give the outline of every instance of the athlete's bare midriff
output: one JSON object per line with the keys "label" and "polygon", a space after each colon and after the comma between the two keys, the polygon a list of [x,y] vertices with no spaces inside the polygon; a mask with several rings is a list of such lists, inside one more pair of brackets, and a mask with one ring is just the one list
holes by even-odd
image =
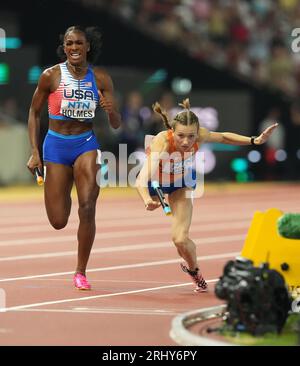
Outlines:
{"label": "athlete's bare midriff", "polygon": [[92,122],[83,122],[77,121],[63,120],[59,120],[49,119],[49,129],[58,133],[66,135],[75,135],[79,134],[92,130],[93,124]]}

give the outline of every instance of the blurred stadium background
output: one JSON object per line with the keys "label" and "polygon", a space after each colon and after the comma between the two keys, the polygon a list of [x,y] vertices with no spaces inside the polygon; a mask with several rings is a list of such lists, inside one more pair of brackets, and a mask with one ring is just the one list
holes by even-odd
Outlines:
{"label": "blurred stadium background", "polygon": [[[208,144],[202,147],[205,152],[205,181],[265,181],[298,180],[300,176],[300,53],[292,52],[292,30],[300,24],[300,3],[296,0],[114,0],[27,0],[19,3],[14,1],[2,2],[0,6],[0,27],[5,37],[0,39],[0,186],[32,183],[32,178],[25,167],[30,153],[27,134],[27,118],[30,102],[40,74],[46,68],[59,62],[56,53],[60,35],[68,27],[75,24],[86,26],[99,25],[103,35],[103,46],[97,65],[103,66],[112,76],[123,122],[122,127],[116,131],[109,129],[105,114],[100,113],[94,129],[102,143],[102,150],[118,154],[120,144],[128,143],[128,153],[143,150],[144,134],[155,134],[163,128],[163,123],[151,112],[151,106],[157,99],[171,114],[182,99],[188,96],[204,127],[218,131],[230,131],[247,135],[256,135],[274,119],[281,124],[267,144],[256,148],[252,146],[241,147]],[[41,142],[48,126],[46,107],[42,117]]]}

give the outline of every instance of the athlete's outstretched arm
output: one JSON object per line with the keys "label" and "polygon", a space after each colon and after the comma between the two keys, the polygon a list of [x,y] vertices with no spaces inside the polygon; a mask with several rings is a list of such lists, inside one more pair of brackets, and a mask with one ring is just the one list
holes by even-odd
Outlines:
{"label": "athlete's outstretched arm", "polygon": [[94,72],[96,79],[100,101],[100,105],[105,111],[107,113],[110,125],[116,130],[121,124],[121,118],[114,95],[114,88],[113,83],[111,77],[103,70],[95,67]]}
{"label": "athlete's outstretched arm", "polygon": [[[201,135],[204,136],[204,140],[207,142],[214,142],[233,145],[251,145],[251,137],[240,135],[235,133],[227,132],[214,132],[205,130],[207,131]],[[266,141],[277,127],[279,123],[274,123],[263,131],[261,134],[253,139],[253,143],[256,145],[260,145],[266,142]]]}
{"label": "athlete's outstretched arm", "polygon": [[41,75],[36,89],[34,93],[29,111],[28,124],[28,129],[29,137],[31,148],[31,156],[27,164],[28,169],[34,174],[34,168],[38,167],[41,171],[42,167],[42,164],[39,153],[39,144],[40,122],[40,117],[42,109],[47,99],[50,92],[50,88],[51,82],[50,80],[51,76],[51,72],[48,68]]}

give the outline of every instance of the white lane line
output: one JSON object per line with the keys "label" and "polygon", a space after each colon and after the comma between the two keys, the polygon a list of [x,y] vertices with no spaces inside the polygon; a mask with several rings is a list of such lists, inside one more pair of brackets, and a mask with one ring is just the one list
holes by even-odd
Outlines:
{"label": "white lane line", "polygon": [[[92,249],[92,254],[105,253],[140,250],[160,248],[172,248],[172,241],[166,241],[164,242],[153,242],[149,243],[132,245],[126,244],[120,246],[112,247],[107,247]],[[51,252],[39,254],[33,254],[18,256],[0,257],[0,262],[4,262],[22,260],[40,259],[44,258],[48,259],[49,258],[72,256],[77,254],[77,250],[69,251]],[[232,235],[230,236],[224,236],[204,238],[193,238],[197,245],[212,244],[216,244],[225,242],[242,241],[245,239],[245,235]]]}
{"label": "white lane line", "polygon": [[104,309],[106,308],[100,309],[87,308],[85,309],[76,309],[72,310],[56,309],[27,309],[15,310],[15,311],[38,312],[43,312],[62,313],[93,314],[114,314],[135,315],[133,316],[140,315],[160,315],[175,316],[180,314],[180,312],[171,311],[163,310],[150,310],[144,309],[146,310],[138,309]]}
{"label": "white lane line", "polygon": [[[55,244],[69,241],[73,242],[76,238],[76,234],[72,235],[55,235],[43,237],[33,238],[20,239],[4,240],[0,240],[0,247],[7,246],[16,246],[37,244],[50,243],[55,243]],[[170,234],[170,227],[160,228],[158,230],[148,229],[139,229],[102,233],[101,232],[96,234],[96,241],[104,239],[109,239],[129,237],[142,237],[146,235],[161,234]],[[207,231],[209,232],[219,230],[241,229],[248,228],[250,223],[247,219],[245,221],[233,223],[216,224],[216,223],[201,225],[203,224],[195,224],[191,231],[192,234],[196,232]],[[148,223],[151,225],[151,222]]]}
{"label": "white lane line", "polygon": [[57,235],[53,235],[55,236],[49,237],[32,238],[24,239],[20,239],[8,240],[0,241],[0,247],[7,246],[15,246],[33,244],[38,244],[55,242],[56,243],[61,243],[69,241],[74,241],[75,235],[61,235],[63,236]]}
{"label": "white lane line", "polygon": [[[195,205],[195,212],[199,212],[202,216],[204,212],[213,219],[219,213],[224,213],[224,206],[230,203],[231,211],[239,211],[244,214],[249,210],[249,216],[257,210],[264,210],[271,207],[278,207],[283,210],[285,209],[293,209],[297,210],[298,208],[297,203],[298,195],[296,195],[288,200],[280,201],[274,201],[274,197],[267,201],[260,199],[255,199],[255,197],[235,197],[229,196],[222,204],[218,203],[210,202],[210,198],[206,199],[199,204],[199,207]],[[12,221],[14,224],[25,223],[32,223],[33,220],[39,223],[47,223],[47,219],[43,205],[36,211],[36,214],[29,214],[28,207],[22,211],[19,206],[11,210],[3,209],[3,217],[0,213],[0,224],[10,224]],[[107,221],[116,220],[121,222],[124,220],[129,220],[134,221],[141,218],[141,214],[145,213],[142,206],[140,209],[131,208],[130,212],[126,211],[127,213],[102,217],[100,211],[96,216],[97,221],[106,223]],[[70,217],[69,222],[73,222],[79,220],[75,212],[79,206],[74,206]],[[240,203],[243,199],[243,205],[241,210]],[[159,218],[159,216],[154,213],[154,217]],[[236,199],[237,204],[231,200]],[[249,199],[249,201],[245,201],[245,199]]]}
{"label": "white lane line", "polygon": [[[173,281],[165,281],[161,280],[157,281],[137,280],[124,280],[118,279],[114,280],[110,279],[94,279],[92,280],[93,284],[98,282],[99,286],[103,284],[112,283],[118,283],[118,284],[122,283],[126,284],[130,283],[139,284],[169,284],[175,282]],[[69,283],[70,280],[67,278],[51,278],[53,279],[48,278],[46,282],[53,281],[54,284],[54,282]],[[40,288],[43,287],[47,287],[37,283],[45,280],[42,278],[37,278],[31,280],[35,281],[34,287],[35,286]],[[97,289],[96,286],[95,289]]]}
{"label": "white lane line", "polygon": [[[182,283],[180,284],[172,285],[141,289],[122,292],[114,293],[99,295],[89,296],[78,298],[67,299],[37,303],[22,305],[11,307],[1,309],[2,312],[13,311],[17,311],[41,306],[59,304],[74,302],[79,301],[84,301],[102,298],[105,298],[119,296],[134,294],[147,292],[160,290],[173,288],[191,285],[191,283]],[[205,281],[209,283],[218,281],[218,279],[214,279],[210,280]],[[195,292],[195,296],[205,296],[205,294],[196,294]]]}
{"label": "white lane line", "polygon": [[[41,207],[37,212],[37,214],[30,214],[28,207],[24,212],[20,212],[20,207],[16,207],[12,212],[10,217],[6,209],[3,209],[3,216],[0,215],[0,225],[7,224],[22,224],[26,225],[28,223],[48,224],[47,216],[43,207]],[[114,213],[113,215],[106,216],[104,217],[99,211],[96,215],[96,221],[106,223],[115,221],[122,222],[135,222],[135,220],[147,220],[151,218],[161,219],[161,215],[156,212],[151,213],[146,213],[142,206],[141,209],[137,210],[131,208],[130,212],[127,211],[122,215]],[[211,202],[204,203],[202,202],[200,206],[195,206],[195,211],[204,219],[207,217],[213,220],[216,216],[222,218],[223,209],[219,211],[211,207]],[[78,217],[76,211],[78,207],[74,207],[69,218],[69,223],[78,222]],[[234,218],[239,217],[233,210],[225,216]],[[243,207],[240,211],[242,215],[245,215],[247,211]],[[290,202],[286,202],[286,204],[291,204],[296,207],[295,201],[294,200]],[[250,204],[256,204],[257,206],[262,201],[258,201]],[[249,216],[253,212],[248,212]],[[276,201],[276,206],[280,207],[277,203]]]}
{"label": "white lane line", "polygon": [[[195,204],[199,202],[199,206],[206,208],[212,207],[214,209],[220,207],[224,208],[223,204],[230,203],[239,207],[238,203],[242,200],[246,207],[255,205],[268,204],[274,204],[274,194],[277,198],[275,202],[276,206],[287,204],[293,204],[297,206],[295,202],[297,201],[299,193],[295,190],[294,194],[290,194],[289,197],[287,192],[281,193],[273,193],[277,191],[272,190],[272,193],[261,193],[258,197],[258,193],[253,192],[253,194],[246,192],[242,195],[236,195],[229,192],[223,192],[223,195],[216,195],[204,196],[194,200]],[[45,212],[44,203],[43,201],[34,206],[29,203],[23,205],[17,203],[14,205],[10,203],[6,205],[0,204],[1,211],[0,214],[0,218],[5,217],[17,218],[28,215],[29,210],[32,217],[38,217],[41,211]],[[131,211],[130,216],[138,215],[143,209],[142,201],[139,199],[118,200],[118,203],[114,204],[110,201],[105,201],[100,198],[99,200],[101,208],[98,207],[97,215],[101,216],[101,209],[105,210],[109,207],[121,209],[118,213],[118,218],[124,217],[128,218],[128,213],[122,208],[127,208],[129,203],[131,206]],[[77,213],[78,203],[74,201],[72,207],[72,215]],[[113,212],[110,217],[114,217]]]}
{"label": "white lane line", "polygon": [[[87,270],[88,273],[99,272],[113,270],[146,267],[153,266],[157,266],[167,264],[179,263],[183,260],[179,258],[177,259],[164,260],[160,261],[146,262],[132,264],[115,266],[105,267],[96,268]],[[25,280],[37,278],[43,278],[59,276],[66,275],[74,274],[74,270],[69,272],[63,272],[35,275],[19,277],[0,279],[0,282],[8,282],[21,280]],[[200,256],[196,258],[200,261],[219,259],[222,259],[230,257],[234,257],[241,254],[238,252],[232,252],[230,253],[218,254],[214,255]]]}
{"label": "white lane line", "polygon": [[[165,220],[164,222],[160,217],[140,217],[138,218],[118,220],[120,219],[112,219],[106,222],[100,219],[96,221],[97,228],[100,233],[102,228],[106,229],[111,227],[126,228],[130,225],[134,225],[135,227],[138,225],[145,225],[149,226],[149,221],[151,225],[158,224],[162,224],[169,225],[169,221]],[[32,233],[44,232],[48,233],[53,230],[50,224],[43,221],[43,224],[35,222],[31,222],[31,225],[22,225],[18,224],[17,229],[15,223],[13,226],[5,227],[0,227],[0,234]],[[193,219],[193,225],[215,223],[222,222],[220,223],[231,222],[240,222],[248,220],[248,222],[251,218],[251,214],[246,215],[226,215],[225,219],[221,214],[218,218],[216,215],[199,217]],[[70,220],[65,230],[71,231],[73,230],[77,230],[79,222],[77,218],[77,220]],[[0,225],[4,225],[3,224],[0,219]]]}
{"label": "white lane line", "polygon": [[[253,199],[248,197],[229,197],[223,204],[211,202],[209,198],[195,206],[195,212],[199,212],[200,215],[206,216],[206,213],[213,219],[219,212],[220,218],[227,203],[235,207],[230,212],[239,211],[243,214],[248,211],[250,216],[255,210],[264,210],[271,207],[298,209],[296,203],[298,196],[296,195],[289,200],[281,201],[274,201],[274,197],[268,201],[260,199]],[[18,206],[11,212],[11,216],[9,218],[9,213],[7,209],[3,209],[3,217],[0,213],[0,224],[22,223],[29,223],[35,220],[39,223],[47,223],[47,217],[43,205],[37,210],[37,214],[30,214],[28,207],[22,212]],[[131,208],[130,212],[127,211],[123,214],[114,214],[102,217],[100,210],[96,215],[96,221],[107,222],[112,220],[123,221],[141,219],[141,214],[146,213],[141,205],[140,209]],[[73,222],[78,220],[78,217],[76,213],[78,206],[74,206],[69,219],[69,222]],[[154,212],[147,217],[154,217],[159,218],[158,214]],[[242,199],[243,205],[241,209],[240,202]],[[231,201],[236,198],[236,203]],[[243,200],[244,198],[249,199],[247,201]],[[236,213],[232,215],[235,217]]]}

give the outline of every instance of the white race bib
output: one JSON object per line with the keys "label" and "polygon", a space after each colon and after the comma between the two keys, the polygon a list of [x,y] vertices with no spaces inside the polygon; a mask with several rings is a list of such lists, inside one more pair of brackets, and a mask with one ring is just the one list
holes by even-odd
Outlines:
{"label": "white race bib", "polygon": [[85,120],[86,119],[91,119],[95,117],[96,103],[96,101],[90,100],[85,100],[71,101],[66,99],[62,99],[61,104],[60,113],[66,117],[71,118],[77,119],[81,121]]}

